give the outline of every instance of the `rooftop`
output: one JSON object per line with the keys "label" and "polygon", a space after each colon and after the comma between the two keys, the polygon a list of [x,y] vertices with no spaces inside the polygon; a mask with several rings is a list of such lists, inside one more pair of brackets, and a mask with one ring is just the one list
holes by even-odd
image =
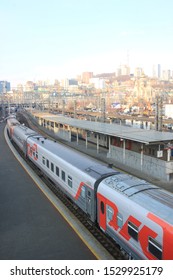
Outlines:
{"label": "rooftop", "polygon": [[111,124],[98,122],[94,122],[83,120],[76,119],[72,118],[44,113],[32,113],[37,117],[42,118],[48,121],[55,122],[85,130],[102,134],[119,137],[123,139],[126,139],[146,144],[152,144],[160,142],[168,142],[173,141],[173,133],[167,132],[161,132],[153,130],[148,130],[130,127],[117,124]]}

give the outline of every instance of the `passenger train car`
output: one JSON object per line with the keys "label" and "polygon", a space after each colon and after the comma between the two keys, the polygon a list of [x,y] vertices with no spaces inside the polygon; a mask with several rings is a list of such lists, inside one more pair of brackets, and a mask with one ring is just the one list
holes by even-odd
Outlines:
{"label": "passenger train car", "polygon": [[116,241],[119,245],[132,259],[167,260],[173,260],[173,194],[161,189],[154,185],[130,175],[122,173],[105,165],[103,165],[92,159],[60,144],[45,138],[34,131],[21,124],[14,117],[7,119],[7,128],[9,136],[19,147],[28,158],[47,176],[79,207],[86,213],[91,221],[99,226],[102,231]]}

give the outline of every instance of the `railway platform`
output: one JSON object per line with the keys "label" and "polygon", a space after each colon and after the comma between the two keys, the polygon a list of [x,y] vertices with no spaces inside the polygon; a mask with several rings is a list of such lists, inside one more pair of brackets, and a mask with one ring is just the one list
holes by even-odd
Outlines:
{"label": "railway platform", "polygon": [[41,185],[40,179],[35,175],[31,173],[25,163],[21,165],[9,148],[4,137],[4,133],[5,123],[0,123],[0,241],[0,259],[3,260],[82,260],[108,259],[112,258],[104,251],[88,232],[86,233],[82,226],[71,214],[66,211],[61,203],[46,187]]}

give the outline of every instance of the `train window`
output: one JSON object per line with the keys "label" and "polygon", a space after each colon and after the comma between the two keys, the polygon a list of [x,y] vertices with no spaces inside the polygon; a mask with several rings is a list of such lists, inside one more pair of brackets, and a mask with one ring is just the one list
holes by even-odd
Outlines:
{"label": "train window", "polygon": [[122,214],[118,213],[117,216],[117,221],[118,227],[122,228],[123,224],[123,218]]}
{"label": "train window", "polygon": [[59,167],[56,166],[56,175],[59,176]]}
{"label": "train window", "polygon": [[54,172],[54,165],[51,161],[51,171]]}
{"label": "train window", "polygon": [[149,237],[149,242],[148,240],[149,245],[148,248],[149,252],[153,255],[158,259],[161,260],[162,258],[162,247],[156,240],[151,237]]}
{"label": "train window", "polygon": [[81,191],[81,197],[85,199],[85,194],[86,190],[85,186],[82,186]]}
{"label": "train window", "polygon": [[42,160],[42,162],[45,166],[45,157],[43,155]]}
{"label": "train window", "polygon": [[72,184],[72,177],[70,176],[68,176],[68,186],[72,188],[73,187]]}
{"label": "train window", "polygon": [[113,216],[113,209],[109,206],[107,206],[107,222],[110,222],[112,220]]}
{"label": "train window", "polygon": [[138,241],[138,227],[132,223],[133,222],[128,221],[128,233],[131,237],[137,241]]}
{"label": "train window", "polygon": [[102,214],[104,214],[104,203],[105,202],[101,201],[100,206]]}
{"label": "train window", "polygon": [[47,158],[46,163],[46,164],[49,169],[49,160]]}
{"label": "train window", "polygon": [[62,169],[61,173],[61,177],[64,182],[65,180],[65,173]]}

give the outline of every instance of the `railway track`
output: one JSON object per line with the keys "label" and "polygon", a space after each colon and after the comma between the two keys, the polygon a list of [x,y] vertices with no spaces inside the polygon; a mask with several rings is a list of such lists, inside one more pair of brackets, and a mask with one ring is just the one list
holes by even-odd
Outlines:
{"label": "railway track", "polygon": [[[40,178],[62,202],[85,227],[95,238],[109,253],[115,260],[126,260],[129,258],[124,251],[121,251],[119,245],[115,243],[116,242],[109,237],[104,234],[95,224],[90,221],[87,215],[68,198],[62,191],[60,187],[55,186],[55,185],[49,178],[45,176],[41,170],[34,165],[29,159],[24,157],[24,155],[20,149],[19,149],[15,143],[12,143],[17,151],[21,156],[34,171]],[[25,124],[25,125],[30,127],[32,129],[36,130],[40,133],[37,128],[33,125],[32,126],[24,116],[20,115],[20,122]],[[43,136],[43,132],[41,131],[41,132]]]}

